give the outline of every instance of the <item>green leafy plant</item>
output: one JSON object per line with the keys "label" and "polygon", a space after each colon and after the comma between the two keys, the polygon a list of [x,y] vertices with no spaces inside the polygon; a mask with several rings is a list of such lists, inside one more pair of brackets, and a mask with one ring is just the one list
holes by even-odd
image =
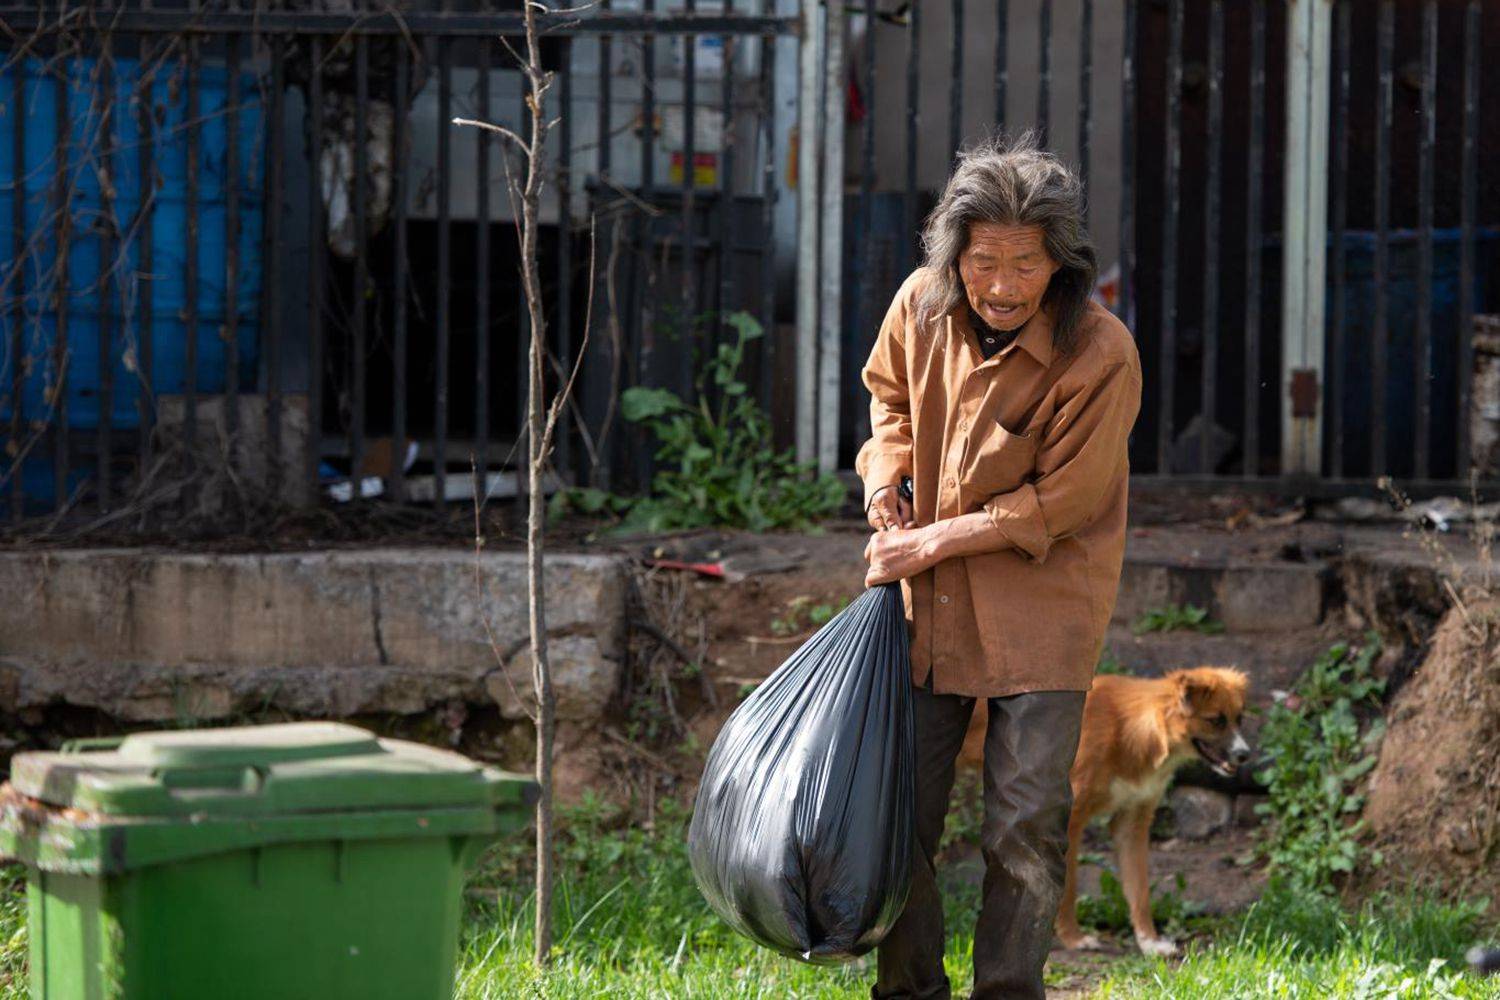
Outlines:
{"label": "green leafy plant", "polygon": [[660,464],[648,496],[627,497],[589,489],[562,491],[553,500],[553,514],[573,509],[585,514],[609,514],[622,518],[618,530],[653,532],[709,527],[731,527],[758,531],[775,528],[805,528],[838,509],[847,496],[841,480],[797,463],[790,451],[777,452],[773,446],[770,422],[739,377],[748,344],[764,335],[759,323],[747,313],[735,312],[724,318],[735,334],[733,342],[721,344],[702,367],[697,383],[697,402],[689,403],[665,388],[633,387],[621,394],[622,418],[650,429],[657,442],[656,457]]}
{"label": "green leafy plant", "polygon": [[[1112,871],[1105,869],[1100,872],[1099,895],[1080,895],[1077,904],[1077,914],[1081,926],[1092,929],[1110,931],[1128,931],[1130,927],[1129,906],[1118,878]],[[1177,872],[1171,888],[1163,890],[1159,885],[1152,885],[1150,899],[1153,919],[1162,932],[1176,936],[1186,929],[1189,921],[1203,913],[1204,906],[1185,898],[1186,880],[1182,872]]]}
{"label": "green leafy plant", "polygon": [[786,613],[773,619],[769,628],[774,636],[792,636],[814,628],[820,628],[826,624],[849,604],[850,599],[846,597],[835,603],[813,603],[810,597],[800,596],[791,599],[788,603]]}
{"label": "green leafy plant", "polygon": [[[1380,643],[1372,632],[1359,649],[1342,643],[1331,647],[1310,667],[1291,695],[1270,709],[1259,735],[1262,750],[1271,763],[1257,775],[1269,789],[1268,801],[1258,808],[1274,820],[1259,850],[1270,862],[1272,873],[1298,891],[1328,892],[1363,859],[1360,839],[1363,823],[1356,818],[1363,805],[1362,780],[1376,762],[1374,748],[1385,728],[1377,712],[1385,681],[1375,676],[1372,668]],[[1368,860],[1379,863],[1378,853],[1371,853]]]}
{"label": "green leafy plant", "polygon": [[1135,673],[1117,658],[1112,649],[1106,646],[1102,651],[1095,671],[1097,675],[1118,675],[1131,676]]}
{"label": "green leafy plant", "polygon": [[1152,632],[1167,632],[1181,630],[1189,630],[1207,634],[1223,633],[1224,625],[1209,618],[1207,609],[1191,605],[1168,605],[1146,610],[1132,625],[1132,631],[1136,636]]}

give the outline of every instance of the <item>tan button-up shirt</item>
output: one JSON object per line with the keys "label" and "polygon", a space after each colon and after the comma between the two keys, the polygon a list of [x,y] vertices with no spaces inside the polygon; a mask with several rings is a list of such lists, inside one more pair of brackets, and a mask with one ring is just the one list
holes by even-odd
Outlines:
{"label": "tan button-up shirt", "polygon": [[994,697],[1041,690],[1087,690],[1092,679],[1116,596],[1125,546],[1129,435],[1141,402],[1140,362],[1132,335],[1110,312],[1091,304],[1076,349],[1066,357],[1053,350],[1051,321],[1042,308],[1007,347],[985,361],[962,305],[938,323],[917,325],[914,300],[927,272],[920,270],[907,279],[889,309],[862,377],[871,394],[872,439],[861,449],[856,465],[869,499],[876,490],[911,475],[919,526],[983,510],[994,528],[994,551],[945,561],[902,584],[911,625],[913,681],[941,693]]}

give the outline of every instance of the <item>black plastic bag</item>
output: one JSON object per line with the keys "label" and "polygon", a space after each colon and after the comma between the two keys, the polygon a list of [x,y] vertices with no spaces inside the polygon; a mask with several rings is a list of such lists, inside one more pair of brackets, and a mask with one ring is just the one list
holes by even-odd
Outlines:
{"label": "black plastic bag", "polygon": [[739,932],[783,954],[817,964],[844,961],[870,951],[885,936],[906,903],[914,841],[914,746],[908,636],[899,584],[870,588],[803,645],[732,714],[713,745],[700,786],[688,837],[691,864],[698,886],[714,910]]}

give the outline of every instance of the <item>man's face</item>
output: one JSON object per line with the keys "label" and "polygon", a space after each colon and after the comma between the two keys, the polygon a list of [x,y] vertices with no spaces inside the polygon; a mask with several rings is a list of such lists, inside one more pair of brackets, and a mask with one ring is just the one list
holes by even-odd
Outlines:
{"label": "man's face", "polygon": [[1052,277],[1060,267],[1046,252],[1043,229],[1038,226],[1021,226],[992,223],[975,223],[970,227],[969,242],[958,261],[960,275],[970,304],[976,314],[995,330],[1016,331],[1037,312]]}

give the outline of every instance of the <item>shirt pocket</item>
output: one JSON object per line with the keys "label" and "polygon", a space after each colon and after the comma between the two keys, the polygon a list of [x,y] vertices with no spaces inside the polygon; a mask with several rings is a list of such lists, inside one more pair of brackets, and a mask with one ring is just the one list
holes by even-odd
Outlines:
{"label": "shirt pocket", "polygon": [[981,502],[995,495],[1010,492],[1033,478],[1038,447],[1037,434],[1011,431],[995,420],[980,421],[968,444],[966,463],[962,473],[963,486]]}

